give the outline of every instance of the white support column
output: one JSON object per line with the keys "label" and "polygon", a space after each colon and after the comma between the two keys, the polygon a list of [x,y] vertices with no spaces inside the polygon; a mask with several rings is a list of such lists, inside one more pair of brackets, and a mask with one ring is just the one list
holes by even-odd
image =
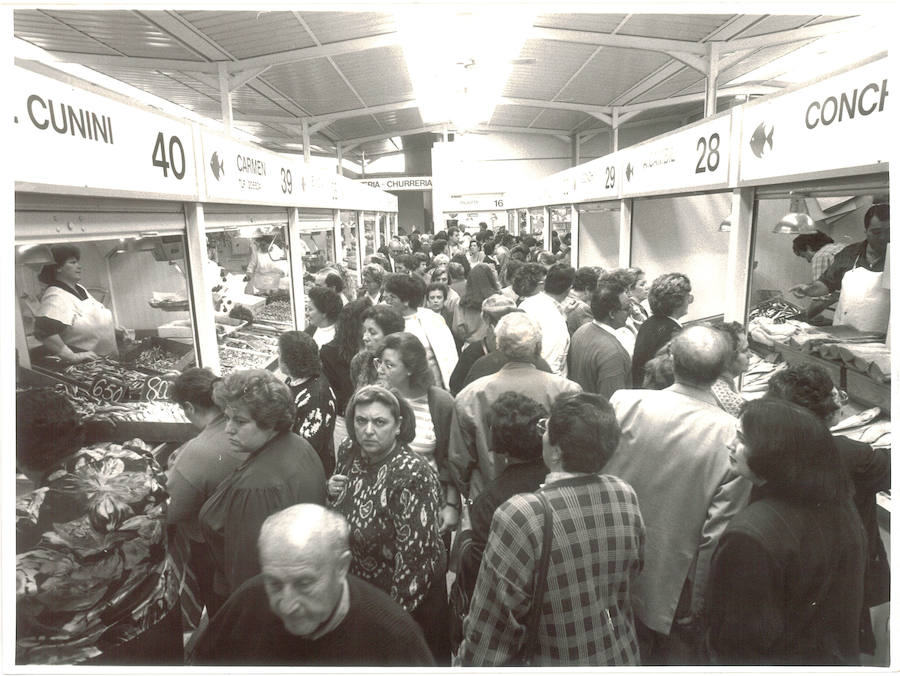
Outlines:
{"label": "white support column", "polygon": [[299,331],[305,328],[305,307],[306,301],[303,281],[304,277],[304,266],[301,251],[300,225],[299,212],[298,208],[288,208],[288,239],[290,252],[291,296],[292,308],[296,327]]}
{"label": "white support column", "polygon": [[572,135],[571,139],[572,151],[572,167],[576,166],[580,163],[581,149],[581,139],[577,133]]}
{"label": "white support column", "polygon": [[222,115],[223,123],[227,134],[231,135],[233,119],[231,92],[229,76],[225,62],[219,62],[218,67],[218,76]]}
{"label": "white support column", "polygon": [[365,151],[361,151],[361,177],[364,178],[366,177],[366,162]]}
{"label": "white support column", "polygon": [[629,199],[621,200],[620,206],[619,235],[619,267],[627,268],[631,266],[632,230],[632,212],[633,200]]}
{"label": "white support column", "polygon": [[375,222],[373,237],[373,241],[374,251],[377,252],[381,245],[381,217],[378,212],[374,212]]}
{"label": "white support column", "polygon": [[617,152],[619,147],[619,112],[618,108],[613,108],[612,115],[612,152]]}
{"label": "white support column", "polygon": [[577,269],[579,266],[579,258],[578,247],[580,231],[579,222],[579,212],[576,204],[569,205],[570,211],[570,227],[571,239],[570,243],[571,251],[571,266]]}
{"label": "white support column", "polygon": [[356,215],[357,229],[355,254],[357,262],[357,277],[358,285],[361,286],[362,282],[361,272],[365,255],[364,251],[365,247],[364,240],[364,233],[363,212],[357,210]]}
{"label": "white support column", "polygon": [[545,206],[542,208],[543,214],[543,220],[544,224],[543,231],[543,239],[544,247],[547,251],[551,251],[552,229],[549,207]]}
{"label": "white support column", "polygon": [[724,315],[725,321],[737,321],[743,323],[746,317],[748,301],[750,280],[752,269],[751,253],[752,247],[752,229],[754,188],[735,189],[732,194],[731,227],[729,238],[726,279],[727,279]]}
{"label": "white support column", "polygon": [[309,124],[308,120],[304,118],[301,122],[302,137],[303,151],[304,163],[308,164],[310,161],[310,139]]}
{"label": "white support column", "polygon": [[333,212],[333,235],[334,259],[337,264],[343,265],[344,255],[344,236],[342,225],[341,210],[336,208]]}
{"label": "white support column", "polygon": [[207,245],[203,204],[197,203],[185,203],[188,269],[188,281],[198,366],[209,367],[214,373],[220,373],[218,345],[215,328],[215,311],[209,285],[205,279],[207,250]]}
{"label": "white support column", "polygon": [[707,44],[708,64],[706,79],[706,94],[704,116],[709,117],[716,114],[716,99],[719,73],[720,45],[718,42],[711,42]]}
{"label": "white support column", "polygon": [[338,141],[336,145],[337,157],[337,164],[336,173],[341,176],[343,176],[343,146],[342,142]]}

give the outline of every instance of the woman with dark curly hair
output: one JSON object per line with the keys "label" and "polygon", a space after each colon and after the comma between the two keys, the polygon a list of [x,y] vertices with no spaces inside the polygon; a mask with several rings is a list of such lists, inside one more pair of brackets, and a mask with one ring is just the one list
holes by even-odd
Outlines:
{"label": "woman with dark curly hair", "polygon": [[719,541],[712,560],[706,603],[707,626],[706,641],[714,665],[819,665],[850,666],[859,665],[859,621],[864,599],[863,584],[866,561],[866,534],[852,501],[852,488],[828,429],[810,412],[786,401],[765,399],[749,402],[743,410],[735,438],[729,448],[733,469],[756,485],[752,501],[732,518]]}
{"label": "woman with dark curly hair", "polygon": [[745,401],[737,391],[735,381],[747,370],[749,363],[749,350],[746,330],[743,325],[738,322],[727,322],[721,321],[713,324],[713,328],[719,331],[727,338],[730,348],[729,356],[724,371],[711,387],[711,391],[720,408],[739,418],[741,409]]}
{"label": "woman with dark curly hair", "polygon": [[308,294],[309,306],[308,304],[309,323],[313,329],[312,336],[320,347],[330,342],[334,339],[338,317],[342,307],[340,296],[331,289],[323,286],[314,286],[309,289]]}
{"label": "woman with dark curly hair", "polygon": [[[371,300],[364,296],[347,304],[340,310],[335,327],[335,338],[330,342],[321,346],[319,354],[322,364],[324,374],[330,384],[335,396],[335,401],[338,412],[343,412],[353,391],[353,386],[350,376],[350,363],[361,347],[362,325],[362,315],[371,305]],[[334,427],[333,438],[335,449],[346,436],[346,429],[340,417]]]}
{"label": "woman with dark curly hair", "polygon": [[351,398],[346,415],[349,435],[338,450],[337,471],[328,481],[328,493],[332,507],[346,518],[350,526],[351,573],[389,593],[420,625],[437,664],[449,664],[448,614],[445,582],[446,552],[439,534],[439,513],[442,503],[439,479],[425,459],[410,450],[407,445],[415,438],[415,416],[406,400],[396,392],[377,385],[361,387]]}
{"label": "woman with dark curly hair", "polygon": [[326,476],[330,475],[334,465],[334,445],[333,438],[336,416],[335,395],[327,379],[322,373],[322,365],[318,347],[312,337],[302,331],[285,331],[279,337],[279,367],[287,376],[286,383],[291,392],[296,410],[292,427],[293,432],[310,443],[322,462]]}
{"label": "woman with dark curly hair", "polygon": [[547,271],[546,267],[537,263],[525,263],[515,274],[512,281],[512,290],[516,295],[519,301],[525,298],[535,295],[541,291],[547,275]]}
{"label": "woman with dark curly hair", "polygon": [[256,543],[262,523],[269,515],[298,502],[325,503],[325,479],[322,463],[308,442],[290,431],[294,420],[294,405],[290,390],[269,371],[257,369],[233,372],[216,383],[212,400],[224,411],[227,421],[225,431],[229,435],[231,449],[246,456],[244,462],[224,481],[204,504],[199,515],[200,525],[215,566],[214,588],[217,607],[208,609],[211,616],[238,586],[259,572]]}
{"label": "woman with dark curly hair", "polygon": [[474,343],[484,338],[487,330],[487,325],[481,314],[481,306],[484,300],[490,296],[499,293],[500,289],[495,270],[490,265],[483,263],[477,263],[472,269],[468,277],[465,295],[454,308],[451,328],[456,339],[462,343]]}
{"label": "woman with dark curly hair", "polygon": [[666,273],[654,280],[649,293],[649,301],[652,314],[643,324],[637,333],[632,360],[632,381],[634,387],[639,388],[643,384],[644,364],[656,354],[657,350],[668,342],[682,327],[679,319],[687,314],[688,307],[693,300],[690,279],[682,273]]}
{"label": "woman with dark curly hair", "polygon": [[[350,375],[354,390],[365,385],[376,384],[379,380],[378,369],[374,361],[375,355],[387,335],[403,331],[405,326],[405,320],[400,314],[385,304],[378,304],[366,310],[362,316],[363,321],[362,340],[363,348],[351,359]],[[344,413],[339,410],[339,416]]]}
{"label": "woman with dark curly hair", "polygon": [[167,666],[183,665],[181,614],[178,596],[180,575],[167,551],[166,520],[168,496],[165,476],[148,445],[137,439],[120,444],[103,443],[82,449],[84,435],[78,414],[65,396],[49,389],[21,391],[16,397],[16,463],[35,488],[16,497],[16,597],[15,656],[16,664]]}

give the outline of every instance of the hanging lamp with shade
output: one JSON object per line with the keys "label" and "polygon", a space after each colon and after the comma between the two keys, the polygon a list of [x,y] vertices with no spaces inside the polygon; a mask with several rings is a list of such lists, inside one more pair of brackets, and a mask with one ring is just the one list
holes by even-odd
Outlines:
{"label": "hanging lamp with shade", "polygon": [[778,221],[773,230],[775,234],[810,234],[816,232],[817,228],[814,220],[810,215],[808,207],[806,203],[806,195],[790,192],[790,205],[788,213]]}

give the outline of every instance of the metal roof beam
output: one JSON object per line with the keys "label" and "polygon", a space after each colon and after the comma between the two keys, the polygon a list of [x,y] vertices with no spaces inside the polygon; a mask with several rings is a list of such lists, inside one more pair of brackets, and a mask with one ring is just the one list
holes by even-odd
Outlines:
{"label": "metal roof beam", "polygon": [[527,127],[514,127],[491,125],[477,125],[472,131],[482,132],[499,133],[532,134],[556,136],[564,136],[568,144],[570,134],[569,130],[557,129],[542,129]]}
{"label": "metal roof beam", "polygon": [[629,49],[638,49],[646,51],[655,51],[668,53],[677,52],[704,56],[706,52],[704,45],[696,42],[635,36],[563,29],[533,27],[528,34],[529,38],[588,44]]}
{"label": "metal roof beam", "polygon": [[175,12],[167,10],[161,11],[138,11],[133,12],[143,19],[155,25],[176,39],[199,56],[210,61],[228,59],[230,55]]}
{"label": "metal roof beam", "polygon": [[60,62],[77,64],[87,66],[106,66],[118,68],[125,68],[155,70],[176,70],[186,72],[196,72],[216,74],[219,70],[216,62],[210,62],[144,57],[137,57],[104,55],[46,50],[51,55]]}
{"label": "metal roof beam", "polygon": [[501,97],[497,102],[498,105],[505,105],[520,106],[582,112],[593,115],[608,115],[612,113],[612,108],[608,106],[601,106],[534,99],[528,99],[508,97]]}
{"label": "metal roof beam", "polygon": [[365,137],[346,139],[342,139],[344,150],[346,151],[363,143],[391,138],[397,136],[403,136],[434,132],[440,132],[443,124],[433,124],[418,128],[400,131],[396,131]]}
{"label": "metal roof beam", "polygon": [[399,35],[395,32],[380,35],[334,42],[314,47],[300,48],[279,53],[243,59],[238,62],[241,68],[267,67],[281,65],[319,58],[324,58],[400,44]]}
{"label": "metal roof beam", "polygon": [[[706,101],[706,92],[702,93],[682,95],[658,100],[620,106],[619,110],[624,113],[629,112],[636,112],[672,106],[684,103]],[[717,97],[744,95],[761,95],[779,92],[782,88],[759,85],[739,85],[734,87],[718,88]]]}
{"label": "metal roof beam", "polygon": [[[706,75],[709,65],[709,61],[708,56],[700,57],[690,53],[682,51],[667,51],[666,53],[673,58],[699,72]],[[707,48],[705,43],[703,46],[705,52]]]}

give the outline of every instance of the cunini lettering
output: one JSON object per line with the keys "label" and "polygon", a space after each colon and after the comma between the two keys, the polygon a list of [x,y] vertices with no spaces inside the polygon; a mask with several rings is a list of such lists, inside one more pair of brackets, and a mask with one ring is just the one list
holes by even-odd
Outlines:
{"label": "cunini lettering", "polygon": [[111,117],[71,106],[61,102],[55,105],[52,99],[43,100],[38,94],[31,94],[27,100],[27,109],[29,117],[36,128],[43,130],[50,128],[60,134],[70,133],[73,137],[77,135],[82,138],[112,144],[114,143]]}
{"label": "cunini lettering", "polygon": [[806,110],[805,122],[808,129],[815,129],[821,123],[824,127],[836,122],[841,122],[845,119],[853,119],[857,112],[864,117],[876,111],[880,112],[884,109],[885,100],[888,95],[888,82],[885,78],[881,83],[871,82],[861,89],[855,88],[850,95],[845,91],[838,96],[829,96],[822,101],[814,101],[810,103]]}

